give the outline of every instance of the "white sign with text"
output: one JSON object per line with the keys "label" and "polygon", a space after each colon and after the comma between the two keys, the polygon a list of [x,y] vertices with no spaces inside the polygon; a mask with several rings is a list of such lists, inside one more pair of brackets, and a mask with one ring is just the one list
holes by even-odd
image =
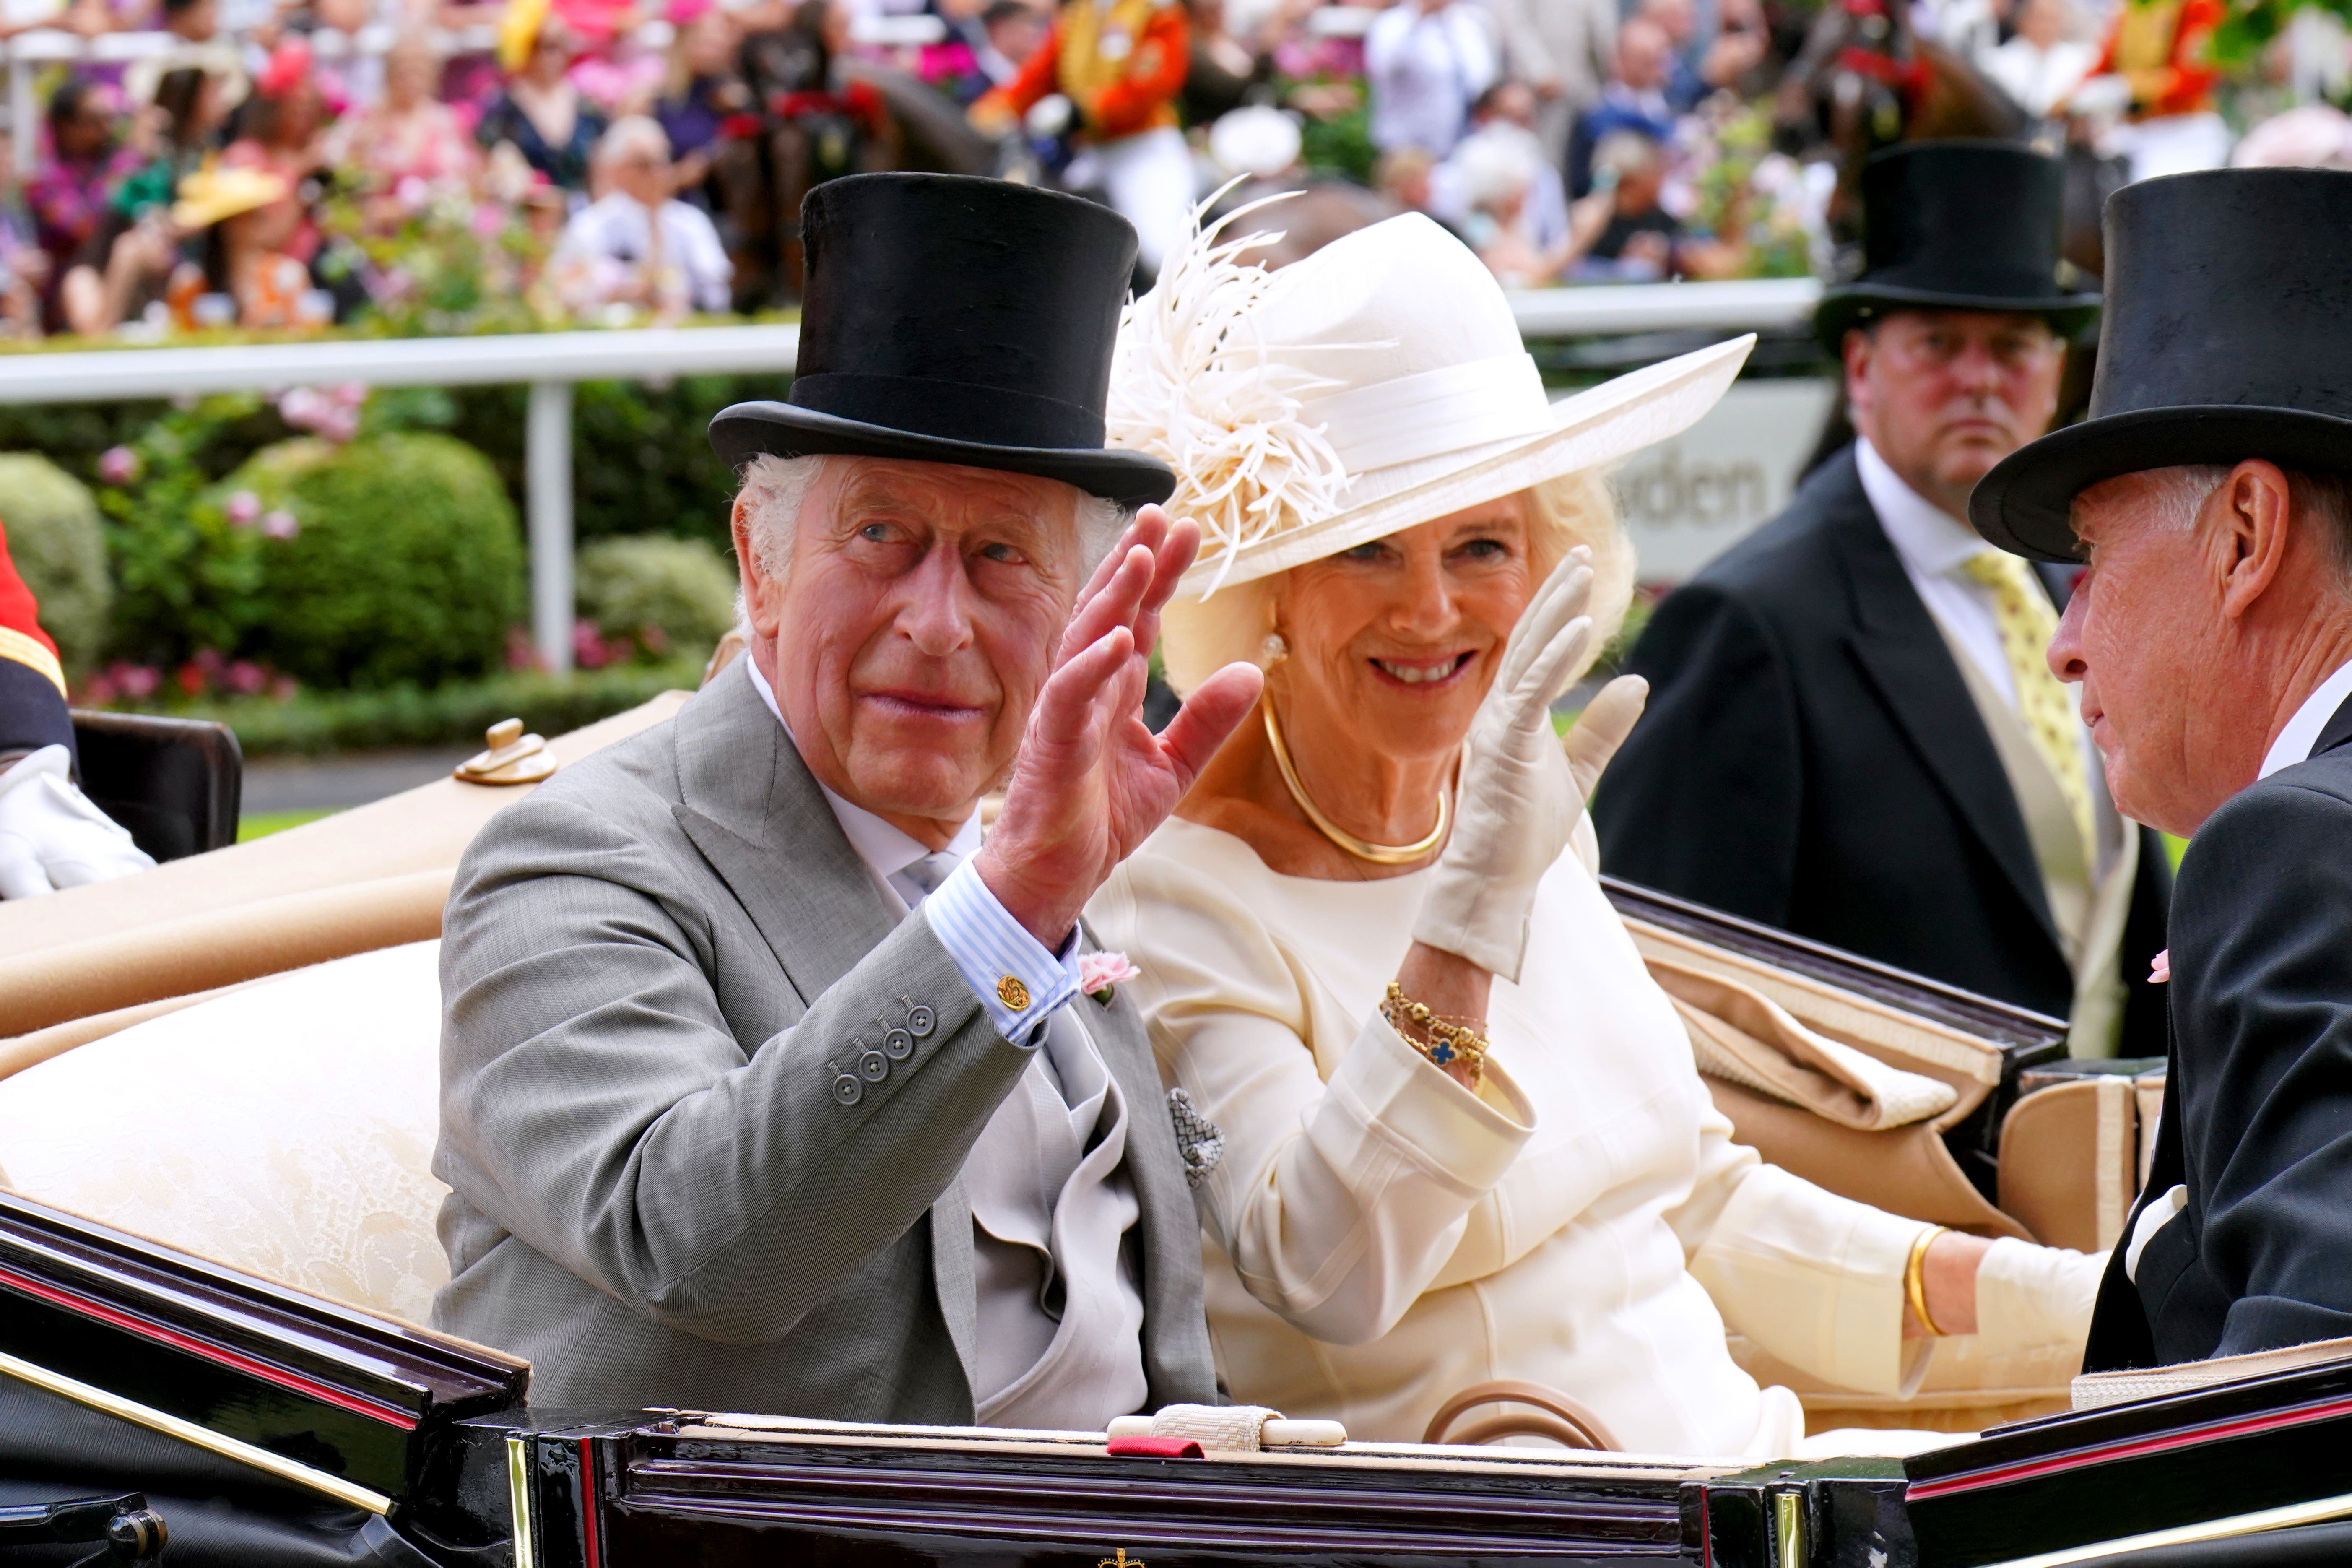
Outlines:
{"label": "white sign with text", "polygon": [[1637,550],[1639,580],[1647,584],[1668,584],[1684,580],[1784,507],[1829,413],[1834,386],[1825,378],[1753,379],[1736,383],[1710,413],[1685,434],[1635,454],[1612,477],[1622,520]]}

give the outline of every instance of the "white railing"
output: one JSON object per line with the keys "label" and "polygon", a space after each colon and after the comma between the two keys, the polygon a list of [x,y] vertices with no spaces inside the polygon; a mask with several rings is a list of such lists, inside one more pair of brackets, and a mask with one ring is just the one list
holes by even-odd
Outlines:
{"label": "white railing", "polygon": [[[776,374],[779,395],[796,359],[799,328],[782,324],[577,331],[508,336],[336,341],[209,347],[112,348],[0,354],[0,404],[101,402],[358,383],[374,385],[530,384],[525,472],[535,647],[552,670],[572,668],[573,548],[571,425],[573,384],[589,380],[662,380],[690,374]],[[1636,285],[1522,291],[1512,298],[1520,330],[1530,338],[1619,334],[1685,329],[1730,331],[1790,326],[1808,319],[1820,289],[1810,279],[1701,284]]]}

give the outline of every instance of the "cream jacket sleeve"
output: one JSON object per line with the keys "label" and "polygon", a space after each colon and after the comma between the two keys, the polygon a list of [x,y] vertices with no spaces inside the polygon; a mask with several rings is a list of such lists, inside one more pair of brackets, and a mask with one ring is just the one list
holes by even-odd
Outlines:
{"label": "cream jacket sleeve", "polygon": [[[1728,1120],[1710,1108],[1702,1127],[1700,1172],[1689,1200],[1666,1216],[1684,1243],[1692,1273],[1708,1291],[1727,1325],[1780,1360],[1844,1388],[1865,1394],[1907,1394],[1923,1379],[1937,1340],[1902,1340],[1905,1309],[1903,1277],[1912,1242],[1927,1226],[1826,1192],[1731,1142]],[[1978,1352],[1996,1356],[2055,1344],[2078,1349],[2086,1338],[2091,1307],[2105,1258],[2002,1238],[1988,1252],[1978,1275]]]}
{"label": "cream jacket sleeve", "polygon": [[1088,908],[1103,946],[1127,949],[1142,969],[1135,986],[1163,1073],[1224,1136],[1223,1158],[1196,1192],[1204,1224],[1253,1297],[1310,1337],[1340,1344],[1366,1343],[1388,1332],[1427,1286],[1461,1240],[1471,1207],[1499,1181],[1533,1130],[1534,1115],[1517,1088],[1491,1066],[1484,1092],[1475,1096],[1422,1058],[1376,1015],[1346,1040],[1315,1038],[1313,982],[1276,945],[1262,921],[1211,879],[1157,856],[1124,865]]}
{"label": "cream jacket sleeve", "polygon": [[1729,1327],[1783,1362],[1843,1387],[1871,1394],[1897,1394],[1924,1372],[1924,1360],[1903,1342],[1903,1275],[1912,1240],[1927,1226],[1832,1194],[1759,1159],[1752,1149],[1732,1142],[1729,1121],[1710,1105],[1702,1119],[1700,1166],[1689,1198],[1666,1216],[1683,1243],[1690,1270],[1706,1290]]}

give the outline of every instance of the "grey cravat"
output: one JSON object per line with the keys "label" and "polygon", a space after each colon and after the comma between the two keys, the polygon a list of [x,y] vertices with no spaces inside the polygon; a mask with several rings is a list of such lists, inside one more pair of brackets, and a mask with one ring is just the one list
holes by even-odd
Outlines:
{"label": "grey cravat", "polygon": [[948,851],[937,851],[926,855],[900,868],[889,879],[907,900],[910,909],[919,904],[945,880],[961,862],[961,857]]}

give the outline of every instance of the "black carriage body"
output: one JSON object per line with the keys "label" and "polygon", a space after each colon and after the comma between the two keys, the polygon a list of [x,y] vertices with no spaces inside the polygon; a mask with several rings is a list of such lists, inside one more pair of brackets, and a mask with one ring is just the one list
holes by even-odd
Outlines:
{"label": "black carriage body", "polygon": [[1436,1563],[1754,1568],[1910,1563],[1898,1464],[1868,1460],[1757,1469],[1612,1456],[1370,1445],[1182,1459],[1108,1454],[1099,1440],[955,1429],[859,1428],[685,1415],[655,1423],[589,1422],[513,1436],[514,1461],[528,1479],[516,1522],[532,1568],[578,1568],[688,1561],[716,1568],[780,1563],[888,1564],[895,1568],[1210,1568],[1267,1563],[1419,1568]]}
{"label": "black carriage body", "polygon": [[[174,1531],[164,1563],[632,1568],[676,1563],[1135,1564],[1176,1568],[1277,1562],[1414,1568],[1433,1563],[1779,1565],[1908,1563],[1897,1469],[1889,1462],[1745,1471],[1735,1462],[1370,1444],[1176,1460],[1113,1455],[1098,1437],[835,1425],[780,1417],[640,1411],[583,1416],[527,1409],[523,1364],[0,1194],[0,1511],[140,1493]],[[22,1560],[73,1562],[82,1549],[61,1547]]]}
{"label": "black carriage body", "polygon": [[2344,1563],[2351,1557],[2352,1514],[2352,1358],[2011,1426],[1907,1461],[1906,1509],[1920,1535],[1920,1568],[1988,1568],[2029,1557],[2129,1544],[2116,1563]]}
{"label": "black carriage body", "polygon": [[[771,1416],[651,1411],[583,1414],[529,1409],[523,1363],[0,1193],[0,1553],[8,1563],[74,1563],[88,1545],[16,1546],[43,1528],[82,1533],[144,1503],[173,1531],[163,1563],[268,1568],[367,1563],[421,1568],[625,1568],[678,1563],[971,1568],[1208,1568],[1213,1564],[1430,1568],[1430,1564],[1675,1564],[1715,1568],[1984,1568],[2165,1527],[2320,1502],[2343,1490],[2332,1456],[2352,1433],[2352,1365],[2315,1368],[2198,1394],[2030,1424],[1911,1460],[1854,1459],[1744,1468],[1739,1461],[1370,1444],[1198,1458],[1129,1458],[1090,1436],[846,1426]],[[2020,1069],[2057,1053],[2060,1025],[1641,890],[1612,885],[1620,912],[1958,1027],[1999,1047],[2005,1070],[1984,1120],[1995,1126]],[[1968,1150],[1982,1142],[1965,1122],[1952,1136]]]}

